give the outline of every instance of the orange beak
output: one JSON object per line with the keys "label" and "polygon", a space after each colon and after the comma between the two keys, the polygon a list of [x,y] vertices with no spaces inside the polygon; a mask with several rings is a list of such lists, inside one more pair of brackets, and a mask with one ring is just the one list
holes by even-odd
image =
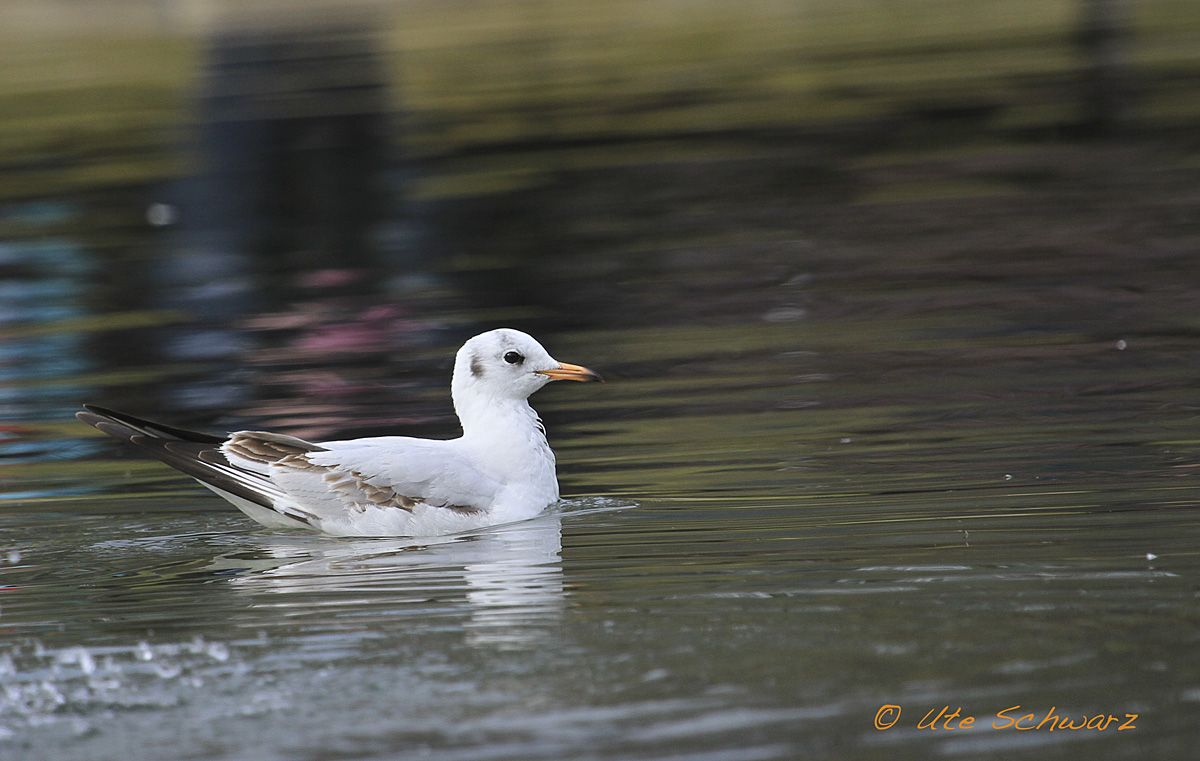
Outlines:
{"label": "orange beak", "polygon": [[552,380],[567,380],[581,382],[598,381],[603,383],[603,378],[597,373],[585,367],[567,363],[560,363],[557,368],[546,370],[540,370],[534,371],[548,377]]}

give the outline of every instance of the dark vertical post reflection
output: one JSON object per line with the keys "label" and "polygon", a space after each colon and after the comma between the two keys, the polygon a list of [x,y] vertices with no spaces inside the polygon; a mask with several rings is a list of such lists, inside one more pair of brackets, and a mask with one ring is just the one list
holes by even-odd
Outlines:
{"label": "dark vertical post reflection", "polygon": [[1129,103],[1128,40],[1131,35],[1131,15],[1128,0],[1084,0],[1080,21],[1079,42],[1084,59],[1083,104],[1083,128],[1092,134],[1105,134],[1114,132],[1125,124]]}
{"label": "dark vertical post reflection", "polygon": [[188,230],[195,235],[259,260],[270,271],[327,266],[365,266],[371,263],[370,232],[383,210],[380,171],[387,161],[390,117],[384,72],[368,30],[355,25],[316,28],[222,31],[210,38],[198,107],[197,149],[201,163]]}
{"label": "dark vertical post reflection", "polygon": [[[309,273],[324,270],[365,273],[378,266],[374,235],[389,206],[383,173],[389,163],[393,125],[384,70],[367,24],[339,20],[325,25],[218,30],[208,38],[196,107],[194,142],[197,172],[181,181],[177,193],[181,207],[179,226],[153,273],[160,306],[185,312],[192,324],[164,332],[158,347],[165,361],[213,361],[218,371],[173,388],[168,406],[211,408],[240,403],[249,392],[245,379],[230,383],[227,371],[242,364],[251,339],[237,320],[296,300],[292,289]],[[347,278],[308,278],[308,282],[344,282]]]}

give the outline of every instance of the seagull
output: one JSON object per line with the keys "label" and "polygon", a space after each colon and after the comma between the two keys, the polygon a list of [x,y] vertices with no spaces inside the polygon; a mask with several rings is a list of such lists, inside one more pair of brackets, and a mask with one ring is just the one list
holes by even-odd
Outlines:
{"label": "seagull", "polygon": [[447,440],[386,436],[313,443],[284,433],[240,431],[221,437],[165,425],[89,404],[75,416],[105,433],[124,440],[199,481],[259,524],[274,528],[303,529],[336,536],[437,536],[532,518],[560,498],[554,457],[540,419],[527,398],[552,380],[601,381],[600,375],[585,367],[556,361],[534,338],[518,330],[503,327],[470,338],[457,353],[451,383],[453,405],[462,427],[462,436]]}

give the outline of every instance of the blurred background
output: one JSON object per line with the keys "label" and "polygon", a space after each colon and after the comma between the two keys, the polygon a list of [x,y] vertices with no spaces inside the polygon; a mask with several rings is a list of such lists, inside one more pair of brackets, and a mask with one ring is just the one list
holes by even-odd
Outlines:
{"label": "blurred background", "polygon": [[[1135,742],[1087,741],[1091,758],[1189,757],[1200,685],[1195,651],[1197,359],[1200,341],[1200,4],[1192,0],[361,0],[3,0],[0,4],[0,528],[0,634],[12,646],[0,653],[0,751],[48,738],[66,759],[177,753],[177,725],[197,757],[239,757],[239,744],[270,743],[280,758],[373,757],[420,746],[430,758],[876,758],[1012,758],[1013,749],[1076,759],[1083,736],[979,734],[962,740],[869,729],[880,703],[963,705],[980,713],[1021,702],[1087,712],[1141,709],[1154,723]],[[504,324],[534,333],[556,357],[599,369],[612,383],[548,388],[535,399],[558,455],[566,513],[465,553],[297,543],[257,529],[185,479],[78,424],[71,414],[85,400],[202,430],[273,429],[313,439],[396,433],[447,438],[457,432],[447,390],[454,350],[470,335]],[[327,726],[327,694],[353,703],[370,732]],[[342,691],[308,684],[309,662],[333,669]],[[414,730],[388,709],[394,698],[424,717]]]}
{"label": "blurred background", "polygon": [[[8,0],[0,11],[0,284],[4,290],[1,418],[47,439],[43,421],[60,420],[83,398],[210,422],[246,417],[329,436],[348,403],[400,415],[386,384],[445,379],[449,348],[477,330],[509,323],[543,336],[565,357],[576,343],[552,341],[557,333],[606,330],[604,362],[639,359],[620,346],[623,330],[759,329],[883,308],[847,302],[876,287],[904,297],[938,279],[995,278],[1016,266],[1010,307],[1022,312],[1031,278],[1150,268],[1195,241],[1200,10],[1185,0],[1012,0],[1005,2],[754,0],[747,2],[221,2],[217,0]],[[1118,291],[1080,305],[1099,319],[1125,301]]]}

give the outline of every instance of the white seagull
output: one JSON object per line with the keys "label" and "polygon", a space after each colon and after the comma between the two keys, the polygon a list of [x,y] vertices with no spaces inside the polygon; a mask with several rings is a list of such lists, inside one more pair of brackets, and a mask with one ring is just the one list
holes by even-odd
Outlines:
{"label": "white seagull", "polygon": [[314,443],[280,433],[241,431],[220,437],[164,425],[89,404],[77,418],[110,435],[125,440],[192,477],[267,527],[307,529],[339,536],[435,536],[531,518],[559,499],[554,456],[539,418],[526,399],[552,380],[599,381],[601,376],[582,366],[558,362],[530,335],[503,327],[473,337],[457,353],[452,379],[452,398],[463,432],[460,438],[441,440],[389,436]]}

